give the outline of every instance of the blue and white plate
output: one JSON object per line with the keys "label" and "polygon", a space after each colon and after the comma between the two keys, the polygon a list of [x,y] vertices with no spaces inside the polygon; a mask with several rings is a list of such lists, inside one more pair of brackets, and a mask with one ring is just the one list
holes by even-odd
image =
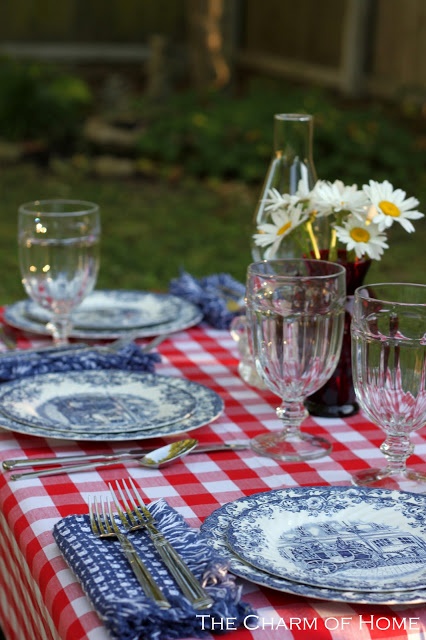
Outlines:
{"label": "blue and white plate", "polygon": [[[389,510],[393,513],[392,526],[401,530],[402,537],[408,529],[410,539],[417,538],[424,541],[426,534],[426,495],[395,491],[338,486],[336,487],[303,487],[275,490],[241,498],[214,511],[203,523],[201,531],[207,543],[230,561],[230,570],[236,575],[258,584],[284,592],[311,598],[366,604],[414,604],[426,602],[426,588],[413,584],[409,591],[405,582],[404,589],[395,588],[385,591],[373,588],[346,590],[330,586],[330,575],[323,576],[320,586],[298,582],[286,577],[276,575],[252,565],[252,558],[257,555],[257,548],[253,544],[253,554],[248,562],[241,558],[229,545],[228,535],[234,522],[243,522],[244,517],[257,509],[263,513],[270,507],[275,511],[275,506],[284,511],[291,520],[302,512],[307,516],[306,521],[310,524],[321,522],[341,523],[348,508],[356,513],[358,508],[365,513],[369,513],[368,520],[380,524],[382,517]],[[401,554],[401,540],[395,546],[395,554]],[[386,542],[386,536],[383,536],[384,545],[390,552],[391,544]],[[300,532],[300,545],[303,545],[304,534]],[[404,550],[411,551],[408,545]],[[370,568],[372,578],[374,569]]]}
{"label": "blue and white plate", "polygon": [[146,373],[142,376],[136,373],[113,370],[89,370],[42,374],[13,381],[3,385],[0,389],[0,412],[15,421],[37,427],[48,428],[52,427],[62,431],[83,430],[89,429],[93,432],[104,432],[106,427],[115,430],[131,431],[164,426],[185,419],[195,410],[196,399],[189,393],[170,384],[169,377]]}
{"label": "blue and white plate", "polygon": [[[74,326],[70,334],[72,338],[85,339],[114,339],[131,335],[133,339],[138,337],[142,338],[182,331],[198,324],[203,318],[203,314],[197,306],[181,298],[167,294],[158,294],[164,304],[171,304],[174,312],[172,316],[167,312],[166,318],[153,324],[133,326],[126,324],[114,327],[105,327],[105,322],[112,324],[116,321],[111,319],[102,320],[101,324],[95,326],[94,315],[90,321],[86,318],[86,322],[94,323],[93,327],[80,327]],[[50,335],[50,331],[46,328],[45,319],[36,319],[28,315],[29,300],[25,299],[7,306],[4,313],[4,319],[10,326],[33,333],[43,335]],[[128,300],[132,299],[132,306],[134,310],[139,304],[142,309],[147,299],[147,293],[142,291],[107,291],[93,292],[92,296],[98,293],[102,293],[104,300],[112,311],[112,318],[117,316],[114,310],[118,297],[125,293]],[[155,294],[149,294],[150,301]],[[126,301],[127,309],[129,309],[129,301]],[[86,300],[90,302],[90,295]]]}
{"label": "blue and white plate", "polygon": [[[73,313],[73,324],[76,329],[84,329],[95,330],[99,329],[112,330],[151,326],[169,322],[176,317],[180,306],[180,299],[172,295],[147,292],[140,292],[121,290],[112,291],[95,290],[83,300],[82,304]],[[42,308],[29,299],[25,306],[25,312],[28,317],[39,323],[46,324],[50,318],[48,311]]]}
{"label": "blue and white plate", "polygon": [[[108,421],[103,425],[101,429],[96,426],[90,426],[83,428],[75,423],[68,428],[52,426],[44,426],[27,424],[12,419],[1,413],[1,399],[0,403],[0,427],[11,431],[39,437],[70,440],[93,441],[119,441],[138,440],[168,436],[191,431],[208,424],[218,418],[223,411],[224,406],[223,401],[217,393],[205,386],[182,378],[156,375],[156,379],[166,383],[169,392],[174,391],[188,394],[195,401],[195,407],[190,415],[179,420],[165,424],[153,424],[148,426],[142,422],[134,424],[132,428],[117,426]],[[118,372],[124,379],[130,376],[135,380],[139,379],[141,383],[155,374]],[[103,384],[108,387],[111,371],[97,372],[104,375]],[[39,380],[44,376],[40,375],[32,378],[24,378],[26,382]],[[83,374],[96,372],[68,372]],[[5,383],[2,388],[7,387]]]}
{"label": "blue and white plate", "polygon": [[228,529],[228,543],[236,554],[244,560],[262,570],[281,577],[308,584],[346,590],[374,591],[411,590],[417,587],[426,588],[426,537],[418,531],[418,523],[413,523],[408,514],[399,512],[396,519],[395,500],[385,499],[372,505],[348,495],[344,503],[324,500],[324,509],[319,512],[309,497],[302,496],[277,504],[258,506],[244,513],[231,523]]}

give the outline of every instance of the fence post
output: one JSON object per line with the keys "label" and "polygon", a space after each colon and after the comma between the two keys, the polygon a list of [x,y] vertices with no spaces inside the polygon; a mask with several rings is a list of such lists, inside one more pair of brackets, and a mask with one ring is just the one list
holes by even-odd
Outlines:
{"label": "fence post", "polygon": [[343,93],[352,96],[359,96],[365,88],[365,66],[368,48],[368,40],[371,32],[369,26],[371,24],[372,12],[371,10],[372,4],[370,0],[346,0],[347,5],[342,33],[340,76],[340,87]]}

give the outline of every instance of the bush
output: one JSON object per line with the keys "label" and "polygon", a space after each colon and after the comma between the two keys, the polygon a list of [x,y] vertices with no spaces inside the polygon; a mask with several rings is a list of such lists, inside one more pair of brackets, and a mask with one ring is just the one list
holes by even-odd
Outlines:
{"label": "bush", "polygon": [[191,92],[169,96],[166,103],[154,105],[146,99],[139,100],[136,106],[145,126],[138,143],[138,151],[142,159],[157,162],[159,167],[178,166],[183,172],[200,177],[211,176],[222,180],[233,179],[254,183],[263,181],[272,153],[273,119],[274,113],[295,112],[311,113],[314,117],[314,159],[319,178],[362,184],[371,179],[386,179],[411,194],[426,201],[425,186],[425,149],[411,122],[407,121],[390,104],[370,102],[346,102],[324,90],[282,84],[275,89],[259,82],[240,97],[230,97],[222,93],[198,94]]}
{"label": "bush", "polygon": [[16,61],[5,58],[0,61],[0,135],[3,139],[11,141],[34,140],[43,140],[54,145],[79,134],[79,129],[92,103],[92,95],[88,86],[82,79],[65,73],[47,65]]}

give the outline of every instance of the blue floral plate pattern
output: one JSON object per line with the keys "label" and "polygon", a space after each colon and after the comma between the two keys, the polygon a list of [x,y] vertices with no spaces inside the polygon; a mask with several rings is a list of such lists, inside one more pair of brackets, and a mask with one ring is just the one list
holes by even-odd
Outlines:
{"label": "blue floral plate pattern", "polygon": [[102,433],[106,429],[131,431],[164,426],[187,418],[195,410],[196,400],[191,394],[170,384],[168,377],[148,373],[142,374],[129,372],[95,370],[91,371],[73,371],[57,373],[47,373],[6,383],[0,389],[0,411],[12,420],[38,427],[46,428],[53,427],[61,431],[88,430]]}
{"label": "blue floral plate pattern", "polygon": [[[213,548],[228,558],[232,573],[255,583],[283,592],[306,597],[335,601],[365,604],[414,604],[426,602],[426,588],[414,584],[412,589],[393,588],[385,591],[374,588],[346,590],[330,586],[330,575],[323,576],[321,586],[298,582],[285,577],[275,575],[252,564],[253,556],[250,556],[250,563],[239,557],[230,546],[231,528],[251,512],[255,513],[256,509],[265,514],[269,507],[274,511],[276,507],[291,517],[304,513],[308,522],[331,521],[340,522],[340,516],[352,507],[355,513],[358,507],[369,514],[368,519],[380,523],[381,516],[391,508],[393,515],[392,527],[399,528],[401,522],[403,531],[408,530],[411,537],[424,540],[426,533],[426,496],[396,491],[339,486],[333,487],[300,487],[289,489],[279,489],[241,498],[221,507],[208,516],[201,528],[202,535]],[[401,545],[397,544],[396,552],[401,552]],[[253,555],[258,552],[254,549]]]}
{"label": "blue floral plate pattern", "polygon": [[[67,428],[62,427],[33,425],[18,421],[10,418],[1,412],[2,404],[0,395],[0,427],[11,431],[40,437],[70,440],[93,441],[115,441],[138,440],[168,436],[191,431],[207,424],[218,418],[223,411],[224,405],[220,396],[212,390],[200,384],[181,378],[134,372],[129,374],[134,381],[139,379],[141,383],[151,377],[166,383],[169,391],[183,393],[190,395],[195,403],[193,411],[182,419],[171,422],[156,425],[136,424],[130,429],[124,426],[117,426],[108,422],[101,429],[92,427],[82,428],[77,425],[73,425]],[[78,375],[89,373],[95,373],[101,376],[104,385],[108,387],[111,371],[68,372],[61,375],[67,376],[71,373]],[[30,378],[25,378],[25,385],[30,381],[35,384],[48,374],[43,374]],[[128,378],[129,373],[116,371],[123,379]],[[2,391],[7,387],[10,383],[5,383],[2,387]]]}
{"label": "blue floral plate pattern", "polygon": [[[74,328],[94,330],[99,329],[111,330],[150,326],[168,322],[175,318],[180,306],[180,299],[172,295],[122,290],[96,290],[87,296],[73,314]],[[39,323],[46,324],[50,317],[49,313],[32,301],[28,300],[25,307],[25,312],[28,317]]]}
{"label": "blue floral plate pattern", "polygon": [[268,573],[307,584],[345,590],[376,591],[409,590],[426,587],[426,537],[419,534],[417,523],[412,521],[391,498],[378,499],[373,505],[369,501],[360,503],[357,497],[347,494],[344,501],[336,500],[336,495],[322,495],[322,509],[318,512],[317,505],[303,495],[292,499],[290,506],[286,500],[277,504],[257,506],[244,513],[231,523],[228,529],[228,543],[236,554],[247,562]]}
{"label": "blue floral plate pattern", "polygon": [[[74,326],[71,332],[71,337],[81,339],[114,339],[130,335],[142,338],[182,331],[199,323],[203,318],[203,313],[195,304],[170,294],[150,294],[149,298],[152,302],[152,296],[157,296],[157,301],[161,299],[164,309],[167,301],[167,308],[174,311],[171,318],[168,311],[166,317],[161,321],[142,326],[131,326],[124,323],[115,327],[105,327],[106,319],[98,326],[81,328]],[[46,318],[37,320],[28,314],[28,307],[29,301],[25,299],[5,307],[4,319],[10,326],[40,335],[51,335],[45,324]],[[106,290],[101,292],[106,301],[110,300],[111,309],[116,305],[116,301],[124,295],[127,299],[126,303],[121,302],[128,310],[131,299],[133,309],[139,305],[141,309],[148,298],[147,293],[142,291],[110,291]],[[93,315],[91,321],[85,320],[91,324],[94,320]],[[99,294],[100,292],[95,292],[91,295]]]}

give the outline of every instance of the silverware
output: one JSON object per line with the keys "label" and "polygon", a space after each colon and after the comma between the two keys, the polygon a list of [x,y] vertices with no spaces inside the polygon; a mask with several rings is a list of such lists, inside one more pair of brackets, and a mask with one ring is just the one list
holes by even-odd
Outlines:
{"label": "silverware", "polygon": [[[67,353],[78,354],[93,351],[101,353],[115,353],[127,344],[131,343],[137,336],[136,332],[132,332],[106,345],[99,345],[84,343],[73,343],[62,347],[58,347],[51,345],[40,347],[18,349],[12,345],[8,347],[8,351],[0,352],[0,358],[5,357],[16,356],[25,358],[31,355],[46,355],[59,356]],[[162,342],[168,338],[172,334],[163,334],[156,337],[140,347],[143,353],[148,353]],[[0,340],[7,344],[3,333],[0,337]],[[0,326],[0,332],[2,327]]]}
{"label": "silverware", "polygon": [[183,594],[191,603],[196,610],[210,608],[215,602],[205,590],[182,558],[164,535],[157,527],[154,518],[146,507],[133,482],[130,477],[129,482],[136,500],[123,480],[122,487],[119,482],[115,483],[124,508],[125,514],[110,483],[109,489],[122,524],[131,532],[142,529],[146,530],[163,562],[179,586]]}
{"label": "silverware", "polygon": [[92,502],[92,498],[89,495],[89,514],[92,533],[97,537],[101,539],[117,539],[135,575],[143,589],[146,596],[152,598],[160,608],[170,608],[171,606],[156,583],[131,541],[121,532],[116,523],[111,508],[111,503],[104,500],[100,497],[95,497]]}
{"label": "silverware", "polygon": [[[188,439],[179,441],[148,452],[142,458],[138,460],[138,464],[143,467],[154,469],[160,468],[167,465],[189,453],[194,449],[197,443],[196,439]],[[9,479],[15,481],[21,479],[25,479],[57,475],[93,469],[98,466],[105,466],[109,464],[114,464],[114,461],[101,461],[94,464],[88,463],[77,465],[67,465],[39,471],[27,472],[19,474],[12,474]]]}
{"label": "silverware", "polygon": [[[117,453],[101,454],[96,453],[92,454],[88,453],[69,456],[14,459],[9,459],[3,460],[2,465],[5,470],[10,470],[19,468],[36,467],[51,465],[62,468],[75,463],[83,462],[86,469],[115,464],[121,460],[142,458],[145,455],[154,451],[155,447],[133,449]],[[204,453],[220,451],[235,451],[249,449],[249,443],[230,442],[232,443],[218,443],[198,444],[190,453]],[[69,466],[69,471],[72,471],[72,466]],[[56,467],[55,471],[59,471]]]}

